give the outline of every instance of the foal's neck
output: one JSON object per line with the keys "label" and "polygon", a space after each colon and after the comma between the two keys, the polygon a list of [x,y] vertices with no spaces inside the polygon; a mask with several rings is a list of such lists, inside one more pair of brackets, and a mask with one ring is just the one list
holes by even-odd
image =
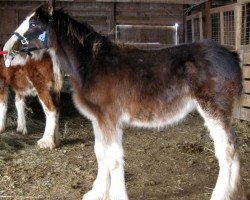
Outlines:
{"label": "foal's neck", "polygon": [[81,45],[85,45],[84,44],[90,35],[100,36],[89,24],[85,23],[81,23],[77,21],[71,17],[67,14],[60,10],[54,12],[54,20],[55,21],[54,28],[56,29],[57,35],[63,39],[68,40],[68,42],[74,42],[74,45],[77,45],[77,42],[81,44]]}
{"label": "foal's neck", "polygon": [[57,57],[62,67],[67,73],[71,74],[74,79],[81,85],[85,84],[89,76],[89,70],[93,65],[96,61],[102,49],[106,49],[106,46],[109,46],[109,40],[105,37],[96,32],[93,28],[86,23],[80,23],[75,20],[65,13],[61,11],[57,11],[54,15],[54,29],[56,34],[57,40],[55,48]]}

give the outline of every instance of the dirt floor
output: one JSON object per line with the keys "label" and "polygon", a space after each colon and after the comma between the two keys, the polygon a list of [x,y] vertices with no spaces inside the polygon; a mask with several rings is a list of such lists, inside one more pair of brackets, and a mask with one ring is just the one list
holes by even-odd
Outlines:
{"label": "dirt floor", "polygon": [[[71,96],[63,94],[60,120],[61,146],[54,150],[42,150],[37,148],[36,141],[42,136],[45,120],[40,105],[32,100],[28,100],[27,113],[29,135],[23,136],[15,133],[16,123],[16,113],[13,107],[13,99],[10,105],[7,130],[0,135],[0,199],[38,199],[61,200],[80,200],[85,192],[91,189],[97,170],[97,164],[93,149],[93,134],[91,124],[75,110],[71,101]],[[195,113],[189,116],[185,121],[178,125],[161,131],[136,129],[132,128],[126,129],[124,138],[126,179],[128,193],[131,200],[209,200],[213,188],[218,174],[218,166],[214,154],[213,145],[206,130],[203,125],[203,120]],[[238,142],[240,146],[242,173],[246,190],[250,193],[250,123],[235,121],[234,126],[238,136]]]}

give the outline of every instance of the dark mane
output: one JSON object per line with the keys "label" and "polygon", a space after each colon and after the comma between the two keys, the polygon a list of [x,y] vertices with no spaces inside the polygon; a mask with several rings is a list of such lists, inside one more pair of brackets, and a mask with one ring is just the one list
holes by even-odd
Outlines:
{"label": "dark mane", "polygon": [[81,23],[77,21],[68,15],[63,9],[59,9],[54,12],[53,17],[56,24],[55,23],[55,28],[63,30],[67,35],[69,37],[71,37],[77,39],[80,44],[84,45],[84,43],[87,37],[91,34],[98,34],[90,25],[84,22]]}
{"label": "dark mane", "polygon": [[[84,22],[80,23],[71,17],[62,9],[54,10],[53,17],[53,30],[57,32],[52,37],[52,40],[57,41],[62,41],[66,44],[60,44],[63,42],[58,42],[56,51],[57,49],[59,55],[60,63],[63,69],[74,77],[81,86],[88,77],[89,72],[94,62],[96,62],[98,56],[109,49],[112,44],[108,37],[103,36],[95,31],[90,25]],[[42,10],[44,10],[43,5],[36,10],[36,16],[40,18],[41,17],[46,17]],[[79,53],[80,57],[75,58],[75,52]],[[53,37],[57,37],[57,39],[53,38]]]}

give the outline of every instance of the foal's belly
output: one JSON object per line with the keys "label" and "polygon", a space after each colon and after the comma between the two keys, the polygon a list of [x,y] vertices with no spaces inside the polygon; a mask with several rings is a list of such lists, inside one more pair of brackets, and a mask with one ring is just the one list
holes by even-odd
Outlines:
{"label": "foal's belly", "polygon": [[[147,110],[147,109],[142,110],[138,113],[133,115],[129,114],[124,114],[123,118],[125,122],[129,125],[138,127],[153,128],[161,128],[178,122],[185,118],[186,116],[196,108],[196,101],[190,98],[190,99],[185,100],[183,101],[179,101],[168,106],[169,105],[161,105],[156,109],[148,111]],[[145,114],[145,116],[143,116],[143,111]],[[140,113],[141,111],[141,115],[140,117]]]}

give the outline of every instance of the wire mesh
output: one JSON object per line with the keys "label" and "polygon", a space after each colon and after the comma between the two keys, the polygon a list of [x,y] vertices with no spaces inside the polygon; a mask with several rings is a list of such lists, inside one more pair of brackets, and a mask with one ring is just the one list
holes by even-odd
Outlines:
{"label": "wire mesh", "polygon": [[201,12],[194,14],[187,17],[186,22],[186,42],[189,43],[201,40],[203,37],[202,16]]}
{"label": "wire mesh", "polygon": [[235,46],[236,31],[235,28],[235,10],[233,6],[229,9],[227,8],[229,7],[220,7],[220,9],[216,9],[216,11],[213,11],[210,16],[211,16],[211,34],[212,40],[219,43],[220,44],[232,47],[234,48]]}
{"label": "wire mesh", "polygon": [[241,40],[241,45],[249,45],[250,43],[250,3],[247,3],[242,5],[242,23]]}
{"label": "wire mesh", "polygon": [[211,29],[212,33],[211,34],[212,40],[219,43],[221,39],[220,36],[220,14],[218,13],[214,13],[212,14],[211,15]]}
{"label": "wire mesh", "polygon": [[122,41],[122,42],[134,44],[139,45],[144,44],[155,45],[160,44],[171,45],[175,45],[178,41],[178,37],[177,33],[178,29],[178,25],[174,26],[164,26],[144,25],[116,25],[116,41]]}
{"label": "wire mesh", "polygon": [[194,34],[194,41],[197,41],[201,39],[200,36],[200,27],[199,20],[200,22],[199,18],[194,18],[193,24],[194,28],[193,26]]}
{"label": "wire mesh", "polygon": [[233,46],[235,45],[235,23],[234,10],[230,11],[227,11],[223,13],[224,21],[223,19],[224,23],[224,45]]}

